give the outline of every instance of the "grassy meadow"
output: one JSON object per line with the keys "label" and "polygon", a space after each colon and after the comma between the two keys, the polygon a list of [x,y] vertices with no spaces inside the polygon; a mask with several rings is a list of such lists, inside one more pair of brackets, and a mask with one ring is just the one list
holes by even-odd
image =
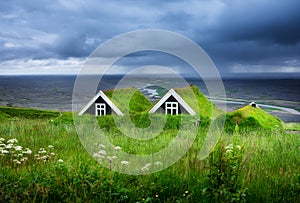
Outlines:
{"label": "grassy meadow", "polygon": [[[30,109],[0,107],[0,199],[4,202],[300,202],[300,143],[299,134],[290,132],[280,127],[274,129],[252,128],[233,126],[231,122],[226,122],[226,127],[220,139],[213,152],[205,160],[199,160],[197,156],[210,121],[203,120],[198,127],[199,131],[193,145],[183,157],[173,165],[162,171],[146,175],[128,175],[115,172],[100,165],[83,147],[73,125],[71,113],[63,113]],[[138,154],[148,154],[163,148],[176,136],[180,122],[180,116],[168,117],[166,126],[160,135],[149,142],[143,141],[137,143],[131,139],[122,136],[114,124],[111,116],[98,118],[99,124],[105,131],[108,137],[125,151]],[[289,130],[298,129],[300,124],[288,125]],[[140,115],[135,118],[147,117],[147,115]],[[136,124],[143,127],[143,122]],[[110,161],[121,161],[116,158]],[[124,167],[130,163],[124,162]]]}

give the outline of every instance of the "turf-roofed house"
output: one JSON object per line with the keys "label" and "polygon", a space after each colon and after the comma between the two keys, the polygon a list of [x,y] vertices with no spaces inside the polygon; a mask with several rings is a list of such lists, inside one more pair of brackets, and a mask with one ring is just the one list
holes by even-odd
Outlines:
{"label": "turf-roofed house", "polygon": [[160,112],[161,113],[173,115],[177,115],[179,114],[186,113],[191,115],[195,115],[196,113],[184,100],[174,89],[170,89],[154,106],[149,112],[150,113]]}
{"label": "turf-roofed house", "polygon": [[283,122],[278,118],[268,113],[259,107],[259,105],[254,102],[251,102],[250,104],[227,114],[227,118],[229,118],[230,119],[226,121],[231,123],[232,124],[236,124],[240,127],[249,129],[252,128],[275,129],[279,129],[283,128]]}
{"label": "turf-roofed house", "polygon": [[211,118],[214,114],[216,115],[223,112],[205,97],[203,93],[201,93],[197,87],[193,85],[184,87],[171,89],[165,94],[162,97],[150,110],[149,113],[158,113],[176,115],[184,114],[193,115],[198,115],[202,118]]}
{"label": "turf-roofed house", "polygon": [[127,88],[103,91],[99,91],[82,109],[78,115],[89,114],[97,116],[102,116],[114,114],[121,116],[125,114],[153,113],[157,113],[169,115],[178,115],[182,114],[195,115],[199,115],[202,117],[206,117],[210,118],[213,111],[218,110],[199,90],[196,86],[187,86],[187,87],[171,89],[161,96],[161,99],[154,104],[153,104],[136,88]]}
{"label": "turf-roofed house", "polygon": [[154,113],[173,115],[187,114],[190,115],[199,115],[202,117],[206,117],[210,118],[212,114],[215,110],[220,111],[216,106],[209,101],[207,99],[199,90],[196,86],[190,86],[179,88],[171,89],[161,96],[161,99],[154,104],[152,104],[136,87],[103,91],[99,91],[82,109],[78,115],[89,114],[97,116],[102,116],[114,114],[121,116],[125,114]]}
{"label": "turf-roofed house", "polygon": [[102,91],[100,90],[82,109],[78,115],[89,114],[97,116],[102,116],[114,114],[121,116],[125,114],[142,113],[147,112],[152,106],[151,102],[136,88],[132,87],[133,88],[127,88],[111,90]]}
{"label": "turf-roofed house", "polygon": [[123,115],[123,113],[121,111],[111,100],[104,92],[100,90],[83,108],[79,113],[79,115],[82,115],[86,113],[91,114],[97,116],[102,116],[109,115],[113,113],[117,114],[118,115]]}

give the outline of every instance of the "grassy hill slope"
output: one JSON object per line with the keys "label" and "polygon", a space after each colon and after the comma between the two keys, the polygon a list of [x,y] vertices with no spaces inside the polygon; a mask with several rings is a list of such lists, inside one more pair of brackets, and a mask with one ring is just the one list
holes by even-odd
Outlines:
{"label": "grassy hill slope", "polygon": [[9,117],[20,118],[31,119],[54,118],[59,116],[60,114],[61,113],[57,111],[43,110],[28,108],[9,107],[0,107],[0,117],[3,118],[11,118]]}
{"label": "grassy hill slope", "polygon": [[50,120],[52,123],[56,125],[60,123],[65,123],[72,124],[73,122],[72,112],[60,112],[52,110],[43,110],[30,108],[10,107],[6,107],[0,106],[0,121],[7,121],[10,119],[25,119],[34,120],[38,119],[43,120]]}
{"label": "grassy hill slope", "polygon": [[237,124],[242,127],[253,128],[258,128],[256,127],[267,129],[282,128],[283,126],[283,122],[278,118],[266,112],[260,108],[254,107],[248,105],[246,106],[241,108],[230,113],[228,113],[228,118],[235,124]]}
{"label": "grassy hill slope", "polygon": [[[95,156],[88,153],[74,127],[63,122],[55,126],[47,119],[33,119],[13,119],[8,122],[0,122],[0,139],[1,148],[0,165],[0,192],[1,202],[177,202],[299,202],[299,150],[300,142],[298,134],[286,133],[282,131],[269,132],[258,129],[250,132],[239,132],[238,136],[232,133],[224,133],[213,152],[205,160],[199,160],[198,155],[205,137],[206,129],[202,127],[192,146],[187,146],[184,142],[172,151],[169,156],[177,155],[177,150],[183,147],[188,147],[186,154],[176,161],[172,166],[156,173],[136,176],[115,172],[110,168],[120,165],[124,170],[131,165],[135,166],[134,161],[123,164],[126,159],[119,155],[120,152],[139,155],[150,155],[165,148],[178,136],[178,131],[174,127],[166,129],[153,139],[141,140],[128,137],[117,131],[105,131],[105,135],[114,146],[121,146],[121,151],[107,151],[109,147],[103,148],[102,141],[91,136],[90,132],[94,132],[94,126],[86,125],[85,132],[90,139],[92,146],[99,146],[96,151],[105,152],[101,159],[95,160]],[[69,114],[63,112],[62,116],[57,112],[28,109],[1,107],[0,115],[4,117],[19,116],[31,117],[40,113],[47,117],[54,115],[59,119]],[[160,164],[164,165],[167,161],[158,159],[158,161],[150,164],[148,170],[154,169]],[[260,109],[251,109],[245,108],[240,114],[246,113],[251,114],[255,112],[260,115]],[[190,128],[182,128],[184,135],[189,136]],[[100,118],[106,120],[113,119],[109,116]],[[30,149],[31,153],[26,152],[26,148]],[[146,167],[139,167],[142,172]],[[11,140],[18,140],[12,144]],[[109,163],[111,167],[104,166]],[[16,150],[21,147],[22,151]]]}
{"label": "grassy hill slope", "polygon": [[0,110],[0,121],[8,120],[10,117],[9,115],[5,113]]}

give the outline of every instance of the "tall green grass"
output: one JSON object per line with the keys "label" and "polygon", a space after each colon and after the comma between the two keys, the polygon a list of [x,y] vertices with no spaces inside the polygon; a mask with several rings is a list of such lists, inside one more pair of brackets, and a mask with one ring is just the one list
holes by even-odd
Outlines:
{"label": "tall green grass", "polygon": [[[18,145],[30,148],[35,154],[41,149],[53,144],[54,156],[47,161],[42,161],[32,158],[27,162],[16,164],[4,154],[0,156],[0,199],[5,202],[126,202],[277,202],[299,202],[300,186],[300,176],[299,149],[300,143],[299,134],[289,134],[280,129],[272,131],[268,130],[261,130],[241,131],[237,128],[231,133],[223,133],[214,151],[204,160],[199,160],[198,156],[207,127],[205,123],[199,126],[199,134],[189,151],[179,160],[175,164],[164,170],[153,174],[136,176],[117,173],[103,167],[92,157],[84,149],[69,118],[57,115],[57,117],[40,119],[4,119],[0,124],[0,137],[8,140],[14,138],[18,140]],[[149,142],[145,141],[137,142],[123,136],[116,128],[111,117],[103,117],[98,120],[113,143],[121,146],[126,151],[138,154],[147,154],[163,149],[176,134],[178,123],[178,118],[174,117],[169,118],[168,125],[160,135]]]}

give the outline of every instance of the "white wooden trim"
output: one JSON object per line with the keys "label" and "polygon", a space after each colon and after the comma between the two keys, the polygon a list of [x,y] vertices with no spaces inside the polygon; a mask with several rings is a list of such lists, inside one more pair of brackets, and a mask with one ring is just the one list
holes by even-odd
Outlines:
{"label": "white wooden trim", "polygon": [[124,115],[116,105],[103,93],[104,92],[100,90],[90,101],[86,104],[78,114],[79,115],[83,115],[94,103],[99,97],[102,97],[103,99],[111,108],[117,115],[121,115],[122,116]]}
{"label": "white wooden trim", "polygon": [[166,101],[170,96],[173,96],[184,109],[191,115],[195,115],[196,113],[182,98],[178,95],[174,89],[170,89],[155,105],[149,112],[149,113],[153,113],[157,111]]}

